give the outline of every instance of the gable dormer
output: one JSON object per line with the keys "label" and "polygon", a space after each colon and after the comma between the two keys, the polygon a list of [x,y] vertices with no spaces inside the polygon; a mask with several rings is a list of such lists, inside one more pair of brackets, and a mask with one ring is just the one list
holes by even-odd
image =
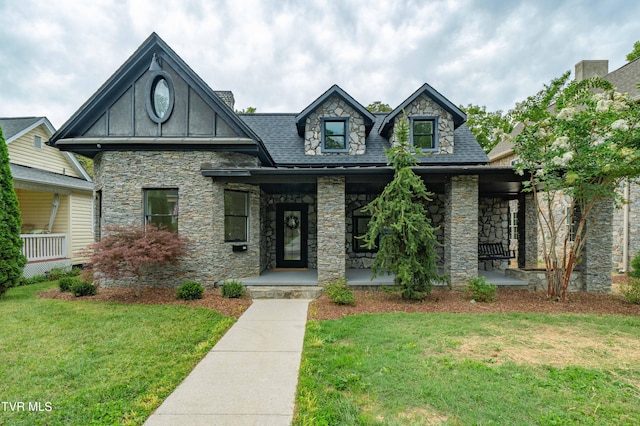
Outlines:
{"label": "gable dormer", "polygon": [[258,136],[238,117],[230,106],[234,98],[230,92],[214,92],[157,34],[153,33],[138,49],[68,121],[52,137],[50,143],[59,148],[92,157],[103,151],[112,150],[124,151],[137,150],[203,150],[237,152],[258,156],[264,165],[272,165],[272,160]]}
{"label": "gable dormer", "polygon": [[375,116],[338,86],[334,85],[300,113],[295,118],[298,134],[303,137],[305,145],[304,149],[305,155],[313,156],[318,155],[363,155],[366,151],[365,141],[375,122]]}
{"label": "gable dormer", "polygon": [[404,112],[409,120],[410,142],[413,146],[418,147],[424,152],[442,154],[454,154],[454,130],[466,121],[466,115],[456,106],[426,83],[385,117],[380,129],[380,134],[389,140],[392,145],[396,143],[395,129]]}

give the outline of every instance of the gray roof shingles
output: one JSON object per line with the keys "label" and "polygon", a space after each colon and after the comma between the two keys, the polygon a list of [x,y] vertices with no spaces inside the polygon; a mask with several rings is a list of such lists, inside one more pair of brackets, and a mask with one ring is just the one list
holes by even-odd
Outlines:
{"label": "gray roof shingles", "polygon": [[42,117],[21,117],[17,118],[0,118],[0,127],[2,127],[3,136],[5,141],[42,119]]}
{"label": "gray roof shingles", "polygon": [[[387,160],[383,149],[389,147],[389,141],[378,133],[387,114],[375,114],[376,120],[372,130],[366,140],[366,152],[362,155],[334,154],[318,156],[305,155],[304,148],[304,138],[298,135],[295,122],[296,114],[254,114],[241,114],[240,117],[261,139],[278,167],[294,166],[307,167],[319,166],[323,167],[346,166],[387,165]],[[463,124],[454,131],[454,154],[436,154],[420,157],[420,165],[479,165],[488,163],[488,158],[468,128]]]}
{"label": "gray roof shingles", "polygon": [[93,191],[93,183],[82,179],[33,168],[14,164],[10,164],[11,172],[14,180],[40,184],[59,187],[89,191]]}

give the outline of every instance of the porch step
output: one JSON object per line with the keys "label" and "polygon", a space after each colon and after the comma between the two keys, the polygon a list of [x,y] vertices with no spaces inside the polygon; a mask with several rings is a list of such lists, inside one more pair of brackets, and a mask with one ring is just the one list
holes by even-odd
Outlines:
{"label": "porch step", "polygon": [[320,296],[323,291],[322,287],[316,286],[246,286],[253,299],[314,299]]}

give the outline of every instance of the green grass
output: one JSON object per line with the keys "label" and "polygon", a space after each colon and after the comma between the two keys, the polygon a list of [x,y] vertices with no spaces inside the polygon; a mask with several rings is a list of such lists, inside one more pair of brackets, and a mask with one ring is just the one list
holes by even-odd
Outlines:
{"label": "green grass", "polygon": [[640,318],[619,316],[521,314],[489,315],[436,314],[379,314],[347,317],[339,320],[308,323],[297,395],[295,425],[368,425],[385,424],[507,425],[524,424],[557,425],[575,424],[610,425],[640,424]]}
{"label": "green grass", "polygon": [[[55,282],[12,288],[0,302],[0,424],[23,425],[68,425],[141,424],[184,378],[233,323],[236,319],[225,317],[208,309],[177,306],[157,306],[75,301],[69,302],[36,298],[38,292],[53,287]],[[4,403],[24,402],[26,409],[14,411]],[[29,411],[29,403],[35,408],[41,411]]]}

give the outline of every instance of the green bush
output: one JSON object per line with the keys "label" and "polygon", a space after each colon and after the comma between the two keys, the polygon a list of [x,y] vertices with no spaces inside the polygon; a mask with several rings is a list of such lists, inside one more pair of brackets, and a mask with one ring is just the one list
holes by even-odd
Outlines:
{"label": "green bush", "polygon": [[628,275],[636,279],[640,279],[640,250],[632,260],[631,262],[631,266],[632,270],[630,271],[629,271]]}
{"label": "green bush", "polygon": [[177,293],[177,298],[184,300],[190,300],[201,299],[203,296],[204,289],[202,285],[198,282],[192,281],[188,281],[183,284],[178,288]]}
{"label": "green bush", "polygon": [[69,276],[71,270],[65,267],[55,267],[57,268],[53,268],[47,273],[48,280],[53,281],[58,280],[64,277]]}
{"label": "green bush", "polygon": [[493,284],[487,283],[485,277],[477,277],[468,280],[468,284],[464,292],[472,299],[479,302],[489,302],[493,301],[497,299],[497,287]]}
{"label": "green bush", "polygon": [[59,287],[62,292],[66,292],[71,291],[71,290],[73,286],[76,282],[81,281],[79,278],[66,276],[61,278],[60,278],[58,282]]}
{"label": "green bush", "polygon": [[97,294],[97,287],[91,283],[84,281],[80,279],[75,279],[72,285],[70,290],[72,294],[77,297],[85,296],[89,296]]}
{"label": "green bush", "polygon": [[351,305],[355,304],[355,298],[354,294],[349,287],[346,278],[340,278],[331,281],[325,286],[324,291],[334,303],[342,305]]}
{"label": "green bush", "polygon": [[21,278],[20,285],[28,285],[37,284],[43,282],[49,281],[49,278],[45,275],[38,275],[31,277],[27,278],[23,277]]}
{"label": "green bush", "polygon": [[628,283],[620,285],[620,291],[622,295],[627,302],[636,304],[640,304],[640,279],[632,278],[634,277],[629,277]]}
{"label": "green bush", "polygon": [[241,281],[233,280],[229,280],[231,281],[226,281],[222,284],[221,288],[222,292],[222,296],[226,298],[239,298],[243,296],[245,292],[244,286]]}

